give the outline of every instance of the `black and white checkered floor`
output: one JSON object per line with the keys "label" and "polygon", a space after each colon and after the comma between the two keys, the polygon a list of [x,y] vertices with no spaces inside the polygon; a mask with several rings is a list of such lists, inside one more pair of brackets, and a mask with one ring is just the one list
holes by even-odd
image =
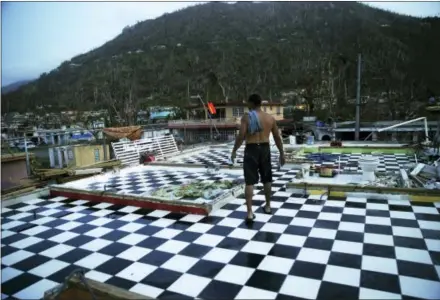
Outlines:
{"label": "black and white checkered floor", "polygon": [[86,277],[155,298],[250,299],[438,299],[440,294],[440,203],[411,203],[403,201],[370,200],[359,198],[316,200],[320,198],[294,196],[282,188],[290,174],[280,172],[273,188],[273,215],[263,214],[264,197],[261,190],[256,190],[254,205],[256,220],[252,226],[244,224],[245,212],[244,198],[236,199],[215,212],[210,216],[182,215],[165,211],[152,211],[129,206],[124,207],[103,203],[98,204],[81,200],[71,200],[60,197],[49,199],[36,199],[13,205],[2,209],[1,267],[2,271],[2,299],[12,296],[21,299],[41,298],[44,291],[53,287],[77,268],[86,268]]}
{"label": "black and white checkered floor", "polygon": [[[176,157],[170,160],[176,163],[199,164],[206,165],[211,164],[223,166],[226,166],[230,164],[231,150],[229,149],[210,149],[195,154],[188,157]],[[237,155],[235,163],[239,164],[243,164],[244,148],[242,147],[237,151]],[[271,159],[272,157],[272,167],[277,168],[278,166],[279,152],[272,152]]]}
{"label": "black and white checkered floor", "polygon": [[[304,154],[301,158],[307,159],[313,161],[316,166],[326,165],[327,166],[335,167],[339,166],[338,162],[340,158],[340,164],[341,169],[349,171],[356,171],[361,172],[361,168],[358,166],[358,162],[362,155],[363,154]],[[172,159],[172,161],[181,163],[200,164],[228,165],[229,163],[231,151],[230,149],[211,149],[195,154],[190,157],[176,158]],[[404,154],[381,154],[376,156],[378,157],[380,162],[377,170],[380,172],[390,172],[399,171],[402,166],[410,163],[414,163],[415,161],[414,157]],[[272,165],[275,169],[278,165],[279,154],[276,150],[272,152]],[[243,163],[244,148],[242,146],[237,153],[236,163],[241,164]]]}
{"label": "black and white checkered floor", "polygon": [[[207,174],[205,170],[198,172],[181,171],[169,169],[153,169],[149,167],[145,167],[132,172],[121,174],[116,174],[110,178],[105,182],[97,182],[90,178],[90,182],[85,187],[86,190],[95,191],[113,191],[119,194],[126,194],[141,195],[147,192],[166,185],[181,185],[190,181],[199,180],[205,181],[228,180],[243,179],[244,176],[225,173]],[[185,199],[188,200],[198,200],[196,199]]]}

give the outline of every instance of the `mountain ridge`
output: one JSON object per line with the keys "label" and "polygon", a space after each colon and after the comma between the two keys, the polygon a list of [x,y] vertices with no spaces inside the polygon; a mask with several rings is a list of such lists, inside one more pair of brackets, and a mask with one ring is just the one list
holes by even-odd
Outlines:
{"label": "mountain ridge", "polygon": [[9,84],[1,87],[1,94],[4,95],[11,92],[15,91],[21,87],[33,81],[33,79],[28,79],[30,80],[20,80]]}
{"label": "mountain ridge", "polygon": [[[266,98],[281,98],[283,93],[293,91],[308,102],[328,103],[334,106],[329,113],[334,115],[338,107],[344,107],[355,95],[357,53],[364,55],[362,95],[378,98],[409,98],[406,102],[394,105],[405,107],[414,102],[421,102],[430,93],[438,94],[439,80],[432,70],[440,67],[435,54],[440,52],[439,42],[434,38],[439,29],[439,18],[417,18],[395,14],[358,3],[344,2],[302,2],[256,3],[242,2],[227,4],[218,2],[197,5],[125,28],[117,37],[92,51],[76,56],[33,82],[8,95],[2,103],[2,110],[22,110],[33,106],[50,104],[57,109],[64,107],[72,109],[105,107],[129,120],[135,110],[150,105],[162,103],[182,105],[188,102],[188,96],[199,94],[210,100],[245,99],[250,92],[259,92]],[[391,117],[393,109],[390,105],[389,112]]]}

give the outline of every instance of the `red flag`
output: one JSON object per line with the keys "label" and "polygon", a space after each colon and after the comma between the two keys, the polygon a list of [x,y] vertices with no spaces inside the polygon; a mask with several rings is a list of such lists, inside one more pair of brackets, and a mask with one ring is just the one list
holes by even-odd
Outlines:
{"label": "red flag", "polygon": [[212,102],[208,102],[208,109],[211,114],[216,114],[216,110],[214,104]]}

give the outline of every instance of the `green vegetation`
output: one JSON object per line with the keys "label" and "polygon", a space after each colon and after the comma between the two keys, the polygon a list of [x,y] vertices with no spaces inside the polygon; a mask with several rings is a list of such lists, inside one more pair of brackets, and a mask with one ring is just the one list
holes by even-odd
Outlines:
{"label": "green vegetation", "polygon": [[213,2],[192,7],[126,28],[114,39],[100,47],[63,63],[58,68],[15,91],[2,96],[2,111],[31,111],[38,106],[51,106],[50,111],[75,110],[108,109],[112,116],[126,124],[133,124],[136,112],[151,105],[172,105],[183,106],[188,103],[188,95],[199,95],[211,101],[244,99],[252,92],[259,92],[267,99],[284,99],[291,103],[306,102],[313,105],[317,114],[330,117],[353,118],[356,89],[357,54],[362,53],[364,61],[362,76],[362,118],[366,120],[407,118],[417,114],[430,96],[440,94],[440,59],[439,18],[422,19],[394,14],[353,2],[266,2],[262,3],[240,2],[233,4]]}

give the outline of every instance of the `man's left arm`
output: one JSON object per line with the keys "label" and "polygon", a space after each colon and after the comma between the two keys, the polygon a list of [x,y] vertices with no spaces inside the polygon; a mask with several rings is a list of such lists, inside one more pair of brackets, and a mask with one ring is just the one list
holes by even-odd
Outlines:
{"label": "man's left arm", "polygon": [[232,152],[233,154],[240,148],[244,141],[246,136],[248,125],[248,115],[246,114],[241,118],[241,122],[238,136],[236,138],[235,144]]}

